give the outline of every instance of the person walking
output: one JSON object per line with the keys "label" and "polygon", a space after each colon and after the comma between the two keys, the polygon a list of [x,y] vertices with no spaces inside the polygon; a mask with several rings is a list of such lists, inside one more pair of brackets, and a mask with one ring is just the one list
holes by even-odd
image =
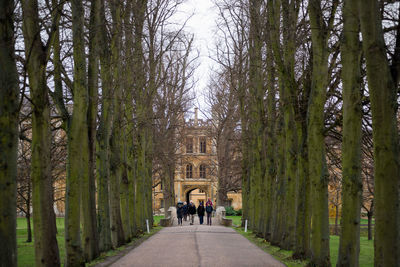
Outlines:
{"label": "person walking", "polygon": [[187,221],[188,210],[188,206],[187,202],[184,202],[183,211],[184,221]]}
{"label": "person walking", "polygon": [[178,225],[181,225],[182,226],[183,210],[183,203],[179,201],[177,205],[177,211]]}
{"label": "person walking", "polygon": [[190,215],[190,225],[193,225],[194,223],[194,216],[196,213],[196,208],[193,202],[191,200],[190,203],[188,210]]}
{"label": "person walking", "polygon": [[199,218],[200,224],[201,226],[203,223],[204,216],[205,212],[205,209],[203,205],[203,201],[202,203],[201,201],[197,209],[197,213]]}
{"label": "person walking", "polygon": [[209,197],[207,202],[206,203],[207,222],[207,225],[210,225],[211,227],[212,221],[212,216],[213,206],[212,202],[210,198]]}

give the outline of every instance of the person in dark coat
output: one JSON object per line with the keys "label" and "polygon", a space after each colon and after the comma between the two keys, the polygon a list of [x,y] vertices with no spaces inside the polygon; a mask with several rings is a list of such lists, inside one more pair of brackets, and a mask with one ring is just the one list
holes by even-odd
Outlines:
{"label": "person in dark coat", "polygon": [[183,211],[183,204],[182,202],[178,202],[177,207],[177,211],[178,225],[182,225]]}
{"label": "person in dark coat", "polygon": [[203,224],[203,220],[205,212],[205,209],[203,205],[203,201],[202,203],[201,201],[197,209],[197,213],[199,218],[200,224],[201,225]]}
{"label": "person in dark coat", "polygon": [[190,216],[190,225],[193,225],[194,221],[194,216],[196,213],[196,208],[193,202],[191,201],[188,209]]}
{"label": "person in dark coat", "polygon": [[210,225],[211,226],[212,221],[212,217],[213,205],[211,200],[210,197],[206,203],[206,207],[207,219],[207,225]]}
{"label": "person in dark coat", "polygon": [[188,210],[188,206],[187,202],[184,202],[183,209],[183,215],[184,221],[187,221]]}

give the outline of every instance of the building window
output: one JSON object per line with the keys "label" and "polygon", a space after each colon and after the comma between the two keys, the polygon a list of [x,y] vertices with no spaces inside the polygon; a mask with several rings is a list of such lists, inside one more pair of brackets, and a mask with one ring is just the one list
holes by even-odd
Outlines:
{"label": "building window", "polygon": [[193,139],[192,137],[188,138],[190,137],[186,138],[186,153],[193,153]]}
{"label": "building window", "polygon": [[192,164],[188,164],[186,167],[186,178],[193,178],[193,166]]}
{"label": "building window", "polygon": [[199,189],[199,193],[206,193],[203,191],[205,190]]}
{"label": "building window", "polygon": [[200,174],[200,178],[206,178],[206,166],[202,164],[202,166],[201,164],[199,170]]}
{"label": "building window", "polygon": [[206,138],[201,138],[200,141],[200,153],[206,153]]}

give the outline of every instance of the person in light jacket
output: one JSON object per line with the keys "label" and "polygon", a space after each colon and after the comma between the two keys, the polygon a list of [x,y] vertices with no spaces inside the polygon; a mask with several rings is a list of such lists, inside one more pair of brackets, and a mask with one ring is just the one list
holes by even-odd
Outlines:
{"label": "person in light jacket", "polygon": [[190,215],[190,225],[193,225],[194,221],[194,217],[196,213],[196,207],[192,201],[191,200],[189,206],[188,210]]}

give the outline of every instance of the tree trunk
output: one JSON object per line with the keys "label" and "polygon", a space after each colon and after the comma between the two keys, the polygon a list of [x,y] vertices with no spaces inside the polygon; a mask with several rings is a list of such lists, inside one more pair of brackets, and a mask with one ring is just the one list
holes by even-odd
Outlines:
{"label": "tree trunk", "polygon": [[[296,225],[296,244],[293,256],[293,258],[300,259],[304,259],[310,257],[310,246],[311,224],[311,202],[310,193],[311,195],[309,176],[308,172],[309,168],[308,163],[307,130],[307,124],[305,120],[300,118],[296,119],[298,126],[297,126],[299,145],[298,173],[299,177],[297,214]],[[306,108],[301,108],[302,110],[300,116],[305,119],[306,116]],[[306,97],[303,98],[303,107],[305,107],[308,99],[308,93],[305,93]]]}
{"label": "tree trunk", "polygon": [[0,240],[2,240],[2,244],[0,248],[0,265],[13,267],[18,265],[17,264],[16,220],[17,160],[18,138],[18,97],[19,93],[18,82],[18,75],[16,67],[14,48],[14,15],[14,1],[10,0],[0,1],[0,100],[0,198]]}
{"label": "tree trunk", "polygon": [[339,236],[339,206],[337,203],[335,206],[335,219],[334,234],[338,236]]}
{"label": "tree trunk", "polygon": [[26,241],[27,243],[31,243],[32,241],[32,233],[30,213],[28,212],[25,217],[26,218],[27,228],[27,239]]}
{"label": "tree trunk", "polygon": [[86,63],[84,49],[84,20],[83,5],[82,1],[71,0],[72,14],[72,26],[73,38],[74,78],[73,89],[74,93],[73,100],[73,114],[68,126],[68,153],[67,176],[66,201],[65,232],[66,266],[84,266],[84,261],[81,242],[80,229],[81,194],[88,194],[88,192],[82,192],[82,182],[89,174],[89,153],[88,134],[81,134],[88,131],[87,115],[88,103],[88,88],[86,82]]}
{"label": "tree trunk", "polygon": [[264,120],[265,116],[264,105],[264,96],[265,92],[264,85],[264,75],[262,67],[262,60],[261,51],[262,47],[261,30],[262,25],[261,18],[261,0],[254,0],[249,3],[250,24],[249,37],[250,42],[249,53],[249,59],[250,63],[249,72],[250,99],[249,116],[250,120],[249,124],[250,136],[250,181],[249,212],[250,217],[249,224],[252,230],[260,234],[263,231],[261,226],[263,219],[261,215],[262,202],[265,200],[265,190],[263,190],[264,185],[265,165],[264,137],[265,129]]}
{"label": "tree trunk", "polygon": [[359,18],[353,14],[358,14],[357,2],[353,1],[345,1],[343,12],[344,23],[343,30],[344,38],[341,47],[342,63],[343,67],[342,71],[343,89],[343,128],[342,163],[343,167],[342,190],[342,194],[343,202],[342,207],[341,230],[338,261],[337,266],[359,266],[360,241],[360,219],[362,196],[361,157],[361,147],[362,133],[361,129],[362,121],[362,103],[360,69],[361,62],[360,57],[361,44],[359,40]]}
{"label": "tree trunk", "polygon": [[[97,134],[97,145],[98,149],[97,153],[97,172],[98,208],[98,219],[99,247],[100,251],[106,251],[110,250],[112,246],[111,239],[111,234],[109,196],[109,182],[110,176],[109,153],[110,147],[109,142],[113,120],[112,113],[112,93],[111,58],[107,37],[107,31],[106,24],[102,23],[99,30],[100,44],[100,56],[102,88],[101,108],[101,112]],[[100,21],[105,22],[105,11],[104,0],[100,1]]]}
{"label": "tree trunk", "polygon": [[277,171],[276,186],[275,184],[276,191],[273,197],[274,197],[272,214],[271,235],[271,244],[274,245],[280,246],[283,237],[284,225],[286,216],[283,212],[279,212],[283,209],[285,198],[285,181],[284,176],[285,162],[284,157],[285,159],[285,134],[283,131],[283,119],[281,115],[277,120],[277,139],[278,147],[277,156],[278,162]]}
{"label": "tree trunk", "polygon": [[129,234],[129,239],[136,235],[137,230],[136,219],[137,215],[135,211],[135,184],[136,156],[135,137],[136,133],[134,116],[135,112],[133,104],[134,100],[133,95],[134,78],[133,61],[134,56],[133,53],[133,46],[134,42],[133,37],[133,24],[131,20],[132,10],[133,10],[132,3],[134,1],[127,1],[125,8],[124,24],[125,38],[125,48],[127,61],[125,65],[125,72],[129,74],[124,78],[125,99],[124,108],[126,119],[126,126],[124,134],[125,138],[124,143],[125,157],[124,155],[125,169],[122,182],[122,190],[123,194],[121,196],[122,211],[128,211],[127,217],[122,213],[122,217],[124,224],[129,221],[129,230],[124,228],[124,232]]}
{"label": "tree trunk", "polygon": [[372,115],[374,148],[374,176],[375,180],[374,184],[375,216],[375,240],[374,244],[375,254],[375,258],[374,262],[375,266],[400,266],[399,195],[400,164],[399,161],[399,143],[397,123],[397,85],[392,78],[387,57],[384,36],[382,29],[381,13],[378,1],[374,0],[368,0],[364,1],[358,1],[362,36],[363,40],[363,49],[366,60],[368,85],[370,95]]}
{"label": "tree trunk", "polygon": [[123,168],[122,161],[122,130],[121,132],[123,114],[122,105],[122,88],[119,82],[122,79],[120,74],[122,69],[119,65],[121,44],[121,5],[118,0],[111,2],[111,11],[114,24],[113,28],[111,48],[112,63],[114,83],[113,84],[114,91],[113,106],[113,123],[112,132],[110,138],[110,197],[111,231],[112,242],[114,247],[119,247],[125,243],[125,235],[122,223],[121,215],[120,194],[120,184],[122,177]]}
{"label": "tree trunk", "polygon": [[372,221],[373,215],[371,214],[374,214],[370,211],[367,212],[368,222],[368,240],[372,240]]}
{"label": "tree trunk", "polygon": [[29,182],[27,195],[26,206],[27,207],[26,212],[26,217],[25,215],[27,222],[27,241],[25,242],[29,243],[32,242],[32,236],[31,219],[31,212],[30,214],[31,206],[31,189],[30,182]]}
{"label": "tree trunk", "polygon": [[98,89],[99,57],[98,49],[99,39],[98,34],[100,22],[100,1],[96,0],[91,2],[91,7],[89,27],[89,47],[88,70],[88,95],[89,93],[87,118],[88,124],[88,137],[89,159],[88,166],[89,170],[89,174],[82,182],[82,190],[87,193],[82,194],[82,215],[83,234],[82,238],[84,241],[84,256],[86,261],[90,261],[99,256],[99,240],[97,227],[96,206],[95,166],[96,162],[96,142],[95,144],[96,138],[98,95]]}
{"label": "tree trunk", "polygon": [[55,215],[53,207],[53,189],[51,171],[51,159],[50,161],[51,147],[50,114],[50,105],[47,86],[46,75],[47,58],[49,52],[49,48],[45,49],[40,39],[36,37],[40,30],[38,10],[38,5],[37,1],[22,1],[23,15],[23,30],[26,53],[29,57],[27,60],[27,68],[29,79],[29,84],[33,109],[32,118],[32,155],[31,160],[32,198],[34,231],[35,259],[36,266],[60,266],[59,251],[56,236],[56,226]]}
{"label": "tree trunk", "polygon": [[143,62],[144,54],[142,42],[144,37],[143,32],[147,0],[136,0],[132,8],[135,14],[134,25],[134,34],[135,38],[134,42],[133,59],[133,76],[135,80],[133,84],[134,86],[136,106],[135,113],[137,121],[136,148],[137,162],[136,166],[135,187],[135,207],[134,211],[135,215],[137,230],[143,233],[146,229],[145,218],[147,214],[148,204],[151,209],[151,189],[150,192],[150,203],[147,203],[148,199],[148,192],[146,192],[146,184],[148,178],[151,184],[151,177],[149,177],[147,160],[148,146],[150,143],[151,133],[148,129],[152,123],[148,119],[152,118],[149,109],[150,103],[147,103],[148,89],[146,86],[146,78],[144,72],[144,66]]}
{"label": "tree trunk", "polygon": [[[326,164],[324,134],[324,107],[326,99],[326,92],[328,84],[328,41],[332,24],[326,25],[321,8],[321,2],[317,0],[310,0],[309,7],[313,58],[312,79],[312,85],[308,110],[308,141],[309,173],[313,195],[312,196],[313,203],[312,210],[312,251],[311,264],[318,266],[330,266],[329,235],[328,192],[328,183],[329,177]],[[330,16],[330,23],[333,23],[333,17],[335,13],[338,2],[334,0]]]}
{"label": "tree trunk", "polygon": [[[276,92],[275,71],[273,59],[273,52],[272,48],[269,44],[271,38],[270,31],[266,34],[267,39],[266,40],[267,46],[266,57],[267,79],[267,111],[266,134],[266,177],[265,186],[266,194],[265,213],[266,220],[264,230],[264,238],[269,241],[271,240],[272,228],[273,205],[275,192],[276,167],[276,152],[277,148],[276,139],[276,117],[277,119],[276,110]],[[270,23],[270,17],[268,17],[268,23]]]}
{"label": "tree trunk", "polygon": [[[297,13],[295,7],[295,1],[282,1],[283,39],[284,47],[280,46],[280,5],[281,1],[276,1],[275,7],[270,0],[269,11],[270,13],[269,18],[272,27],[271,40],[274,53],[274,57],[279,71],[279,77],[281,82],[280,91],[280,100],[282,105],[284,120],[285,142],[286,154],[285,175],[286,184],[285,210],[281,212],[292,215],[287,218],[284,236],[282,243],[282,248],[289,250],[294,248],[295,243],[297,200],[296,202],[297,180],[297,166],[298,142],[295,118],[295,107],[297,106],[296,99],[297,87],[294,75],[294,58],[296,50],[295,45],[297,17]],[[284,51],[283,56],[279,51]]]}
{"label": "tree trunk", "polygon": [[167,168],[164,171],[164,179],[162,179],[163,190],[164,202],[164,211],[165,219],[167,216],[169,207],[174,206],[175,206],[175,197],[174,184],[174,180],[175,164],[171,165],[167,164]]}

